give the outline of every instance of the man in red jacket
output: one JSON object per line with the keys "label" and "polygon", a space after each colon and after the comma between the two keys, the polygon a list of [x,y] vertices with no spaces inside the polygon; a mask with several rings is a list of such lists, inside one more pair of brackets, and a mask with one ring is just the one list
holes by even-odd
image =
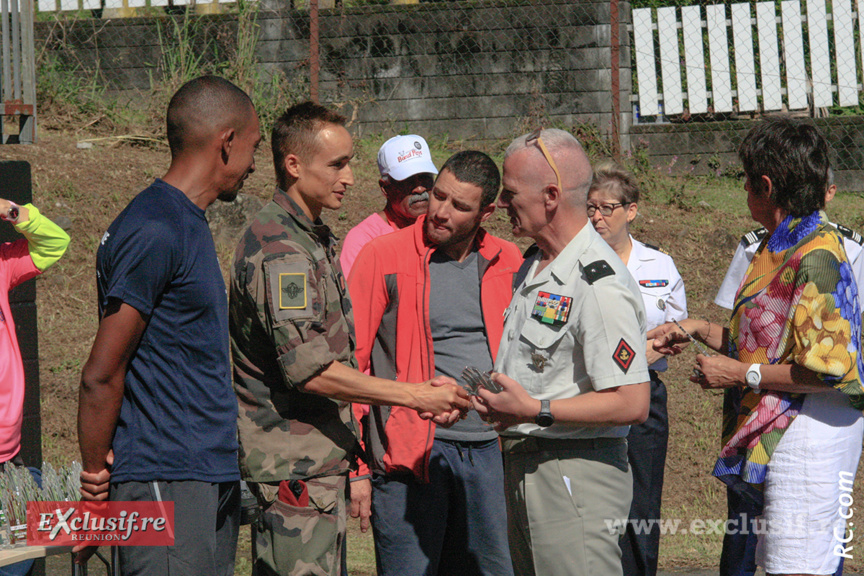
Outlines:
{"label": "man in red jacket", "polygon": [[[491,370],[502,334],[504,312],[511,300],[513,276],[523,260],[516,245],[488,234],[479,226],[491,216],[500,184],[499,170],[489,156],[475,150],[457,153],[445,162],[430,194],[428,212],[413,225],[373,240],[360,252],[348,282],[354,307],[359,369],[371,368],[375,376],[407,382],[443,374],[459,379],[465,366]],[[474,413],[446,430],[400,408],[374,406],[369,413],[364,438],[371,468],[371,513],[379,575],[482,574],[500,576],[513,574],[507,540],[501,456],[496,432]],[[370,501],[357,495],[370,493],[369,479],[362,474],[352,483],[352,515],[360,516],[363,528],[368,524]]]}

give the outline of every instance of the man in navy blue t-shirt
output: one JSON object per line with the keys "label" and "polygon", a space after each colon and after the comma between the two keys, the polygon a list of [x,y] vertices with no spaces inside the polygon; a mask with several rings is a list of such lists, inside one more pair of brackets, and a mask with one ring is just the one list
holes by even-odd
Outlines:
{"label": "man in navy blue t-shirt", "polygon": [[125,574],[233,575],[239,516],[239,479],[236,432],[237,404],[231,385],[226,291],[204,210],[216,200],[232,201],[255,166],[253,156],[260,140],[259,123],[250,98],[233,84],[215,76],[205,76],[188,82],[172,97],[167,114],[167,130],[172,159],[167,173],[138,195],[115,220],[104,235],[96,256],[100,322],[91,354],[82,372],[78,420],[79,442],[83,459],[82,492],[86,499],[105,499],[109,483],[111,501],[174,501],[175,510],[175,545],[171,547],[120,547],[121,570]]}

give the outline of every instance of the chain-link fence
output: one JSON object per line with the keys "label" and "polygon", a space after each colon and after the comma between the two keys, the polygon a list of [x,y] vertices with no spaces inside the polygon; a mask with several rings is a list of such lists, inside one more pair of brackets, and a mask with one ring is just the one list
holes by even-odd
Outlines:
{"label": "chain-link fence", "polygon": [[570,0],[483,0],[472,2],[440,2],[400,5],[341,6],[323,10],[271,10],[265,5],[246,5],[220,16],[183,16],[115,19],[53,17],[39,25],[37,35],[53,60],[50,65],[97,73],[99,80],[112,90],[147,91],[157,78],[188,76],[208,64],[229,68],[239,60],[246,59],[266,81],[276,73],[302,87],[296,94],[309,94],[339,108],[352,118],[361,134],[410,127],[417,132],[445,134],[462,139],[502,138],[539,123],[590,124],[607,137],[617,131],[616,98],[611,98],[612,13],[618,2],[577,2]]}
{"label": "chain-link fence", "polygon": [[37,44],[44,47],[48,67],[92,72],[109,89],[146,93],[158,81],[180,82],[207,67],[238,81],[244,88],[280,97],[261,100],[265,108],[310,95],[345,112],[360,135],[408,130],[466,140],[502,139],[539,124],[573,126],[596,141],[626,150],[645,145],[655,163],[670,164],[677,156],[681,165],[713,170],[737,164],[734,151],[755,118],[782,111],[813,117],[828,135],[839,183],[859,189],[864,173],[864,122],[860,102],[862,15],[849,0],[792,0],[745,3],[665,2],[638,0],[631,5],[615,0],[486,0],[408,4],[342,5],[320,10],[316,1],[295,10],[274,2],[223,4],[221,15],[200,16],[192,8],[148,6],[137,10],[149,18],[111,19],[81,18],[80,0],[78,18],[53,17],[37,26]]}
{"label": "chain-link fence", "polygon": [[734,161],[734,152],[753,119],[777,112],[812,117],[826,134],[832,147],[832,162],[843,183],[858,191],[864,163],[864,142],[861,82],[862,27],[864,13],[855,12],[852,0],[788,0],[781,2],[725,3],[694,3],[684,6],[634,7],[632,18],[632,46],[636,81],[632,101],[634,125],[631,133],[650,143],[660,154],[651,153],[655,161],[664,162],[685,150],[691,157],[702,156],[712,169]]}
{"label": "chain-link fence", "polygon": [[610,97],[610,3],[549,0],[515,0],[462,3],[427,3],[410,6],[384,6],[337,10],[321,18],[321,101],[349,104],[367,131],[380,132],[408,127],[421,133],[446,133],[452,137],[472,139],[502,138],[540,123],[591,123],[607,134],[612,132],[613,107]]}

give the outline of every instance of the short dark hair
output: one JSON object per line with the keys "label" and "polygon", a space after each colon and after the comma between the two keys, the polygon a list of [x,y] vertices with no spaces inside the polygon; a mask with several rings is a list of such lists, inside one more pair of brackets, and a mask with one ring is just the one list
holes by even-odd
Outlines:
{"label": "short dark hair", "polygon": [[250,111],[254,112],[254,106],[249,96],[237,86],[225,79],[214,75],[206,75],[194,79],[183,85],[171,98],[166,115],[167,137],[173,158],[181,153],[198,145],[216,129],[231,126],[238,130],[242,129],[250,119]]}
{"label": "short dark hair", "polygon": [[496,164],[487,154],[474,150],[460,151],[450,157],[441,168],[440,172],[447,170],[453,174],[459,182],[472,184],[481,188],[481,209],[495,202],[500,188],[501,180],[500,173]]}
{"label": "short dark hair", "polygon": [[271,145],[277,181],[280,186],[284,188],[288,180],[288,175],[285,171],[284,160],[290,153],[305,158],[315,151],[315,139],[318,133],[325,124],[345,125],[347,121],[345,117],[325,107],[310,101],[306,101],[288,108],[276,121],[272,129],[271,140]]}
{"label": "short dark hair", "polygon": [[824,207],[828,175],[830,167],[827,143],[817,128],[809,123],[786,116],[780,116],[764,120],[751,129],[740,146],[738,153],[751,186],[756,193],[764,191],[762,176],[767,176],[772,182],[771,202],[795,217],[804,216]]}
{"label": "short dark hair", "polygon": [[638,182],[633,174],[620,165],[614,162],[605,162],[594,167],[592,182],[588,193],[589,197],[592,191],[603,189],[612,189],[618,196],[618,201],[626,204],[637,203],[639,200],[640,191]]}

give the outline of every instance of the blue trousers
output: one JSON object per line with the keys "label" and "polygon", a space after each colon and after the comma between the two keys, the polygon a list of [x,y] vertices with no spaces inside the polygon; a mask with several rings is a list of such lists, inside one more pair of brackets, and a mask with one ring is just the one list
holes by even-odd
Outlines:
{"label": "blue trousers", "polygon": [[[633,498],[629,515],[630,520],[660,520],[662,491],[669,433],[666,388],[655,372],[651,371],[651,394],[648,420],[641,425],[631,426],[628,438],[628,458],[633,478]],[[652,522],[650,531],[634,530],[633,523],[628,523],[625,534],[620,541],[623,575],[628,576],[656,576],[659,551],[660,526]]]}
{"label": "blue trousers", "polygon": [[727,533],[724,537],[720,563],[720,576],[753,576],[757,568],[755,561],[755,554],[758,534],[753,533],[753,520],[761,514],[761,508],[731,490],[727,490],[727,502],[728,518],[734,522],[729,524],[737,529],[732,533]]}
{"label": "blue trousers", "polygon": [[497,439],[483,442],[452,442],[435,439],[430,460],[430,484],[419,483],[411,476],[375,476],[372,481],[372,522],[375,541],[378,576],[430,576],[461,575],[512,576],[513,572],[507,537],[507,517],[503,486],[503,463]]}

